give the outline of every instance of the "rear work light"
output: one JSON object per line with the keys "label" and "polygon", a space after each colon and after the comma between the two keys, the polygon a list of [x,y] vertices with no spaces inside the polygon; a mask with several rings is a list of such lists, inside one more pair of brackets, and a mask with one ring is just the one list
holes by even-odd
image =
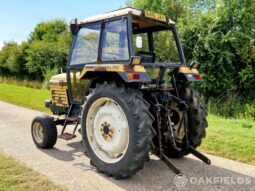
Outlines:
{"label": "rear work light", "polygon": [[138,56],[132,56],[130,60],[130,65],[140,65],[141,63],[142,57]]}
{"label": "rear work light", "polygon": [[136,80],[140,79],[140,74],[132,73],[128,73],[128,78],[131,80]]}
{"label": "rear work light", "polygon": [[197,79],[202,79],[203,78],[202,74],[197,73],[193,75],[195,76],[194,77]]}

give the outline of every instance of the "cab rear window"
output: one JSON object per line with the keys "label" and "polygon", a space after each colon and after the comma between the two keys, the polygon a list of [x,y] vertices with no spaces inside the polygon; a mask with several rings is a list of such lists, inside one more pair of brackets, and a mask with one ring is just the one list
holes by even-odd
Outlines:
{"label": "cab rear window", "polygon": [[105,23],[105,26],[103,34],[102,55],[102,61],[124,61],[129,60],[129,56],[127,28],[127,19],[122,19],[118,20],[112,21]]}

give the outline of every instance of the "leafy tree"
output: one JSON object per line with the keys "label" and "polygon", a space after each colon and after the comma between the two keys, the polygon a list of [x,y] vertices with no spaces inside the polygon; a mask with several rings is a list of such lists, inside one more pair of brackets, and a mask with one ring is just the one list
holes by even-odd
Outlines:
{"label": "leafy tree", "polygon": [[49,42],[53,42],[58,40],[59,35],[68,32],[68,28],[66,23],[64,20],[60,19],[54,19],[56,20],[47,21],[39,23],[35,28],[33,32],[32,31],[28,39],[29,42],[37,40],[37,41],[41,41],[41,40]]}
{"label": "leafy tree", "polygon": [[3,48],[2,49],[0,53],[0,67],[1,73],[8,71],[9,71],[6,66],[6,61],[8,58],[10,54],[10,52],[13,48],[14,47],[17,45],[14,41],[9,41],[11,42],[4,42]]}
{"label": "leafy tree", "polygon": [[0,53],[0,71],[2,74],[3,75],[10,75],[10,74],[19,76],[24,75],[25,71],[25,65],[24,67],[25,61],[24,56],[25,58],[25,53],[26,43],[21,43],[23,44],[19,45],[15,42],[13,41],[9,41],[11,42],[5,42],[1,52]]}
{"label": "leafy tree", "polygon": [[25,51],[27,47],[27,43],[24,42],[20,45],[15,45],[12,50],[10,50],[8,59],[6,61],[6,66],[10,71],[13,74],[17,76],[21,76],[26,75],[27,72],[25,68],[25,62],[26,64],[25,55],[26,55]]}
{"label": "leafy tree", "polygon": [[38,24],[32,33],[31,33],[28,41],[30,42],[29,46],[27,50],[26,63],[26,67],[30,74],[35,74],[36,78],[42,80],[44,71],[52,69],[57,66],[60,69],[65,69],[66,64],[71,40],[71,34],[68,29],[67,25],[64,20],[57,19],[47,22],[43,22]]}
{"label": "leafy tree", "polygon": [[156,11],[154,12],[162,13],[166,15],[169,15],[171,18],[172,19],[176,21],[181,17],[181,15],[185,13],[184,7],[182,3],[182,1],[170,0],[134,0],[133,3],[133,4],[127,1],[128,4],[138,8],[143,8],[147,10]]}
{"label": "leafy tree", "polygon": [[71,35],[68,28],[66,22],[60,19],[56,19],[51,21],[39,23],[31,33],[28,39],[28,42],[24,42],[19,45],[15,41],[6,42],[4,46],[0,52],[0,74],[5,75],[13,75],[20,78],[28,77],[29,78],[43,80],[43,73],[48,70],[55,68],[60,68],[64,69],[66,63],[71,41]]}
{"label": "leafy tree", "polygon": [[254,69],[255,65],[254,52],[255,48],[254,39],[254,30],[255,24],[252,16],[255,11],[254,1],[241,2],[236,0],[234,1],[217,1],[214,10],[201,12],[195,17],[189,18],[189,26],[184,22],[179,24],[185,52],[188,60],[195,59],[199,60],[202,64],[202,68],[204,72],[205,82],[201,84],[201,90],[208,96],[217,96],[221,94],[226,94],[226,92],[237,92],[241,95],[249,94],[254,87]]}
{"label": "leafy tree", "polygon": [[34,41],[29,47],[27,50],[27,54],[26,61],[27,59],[26,66],[26,67],[30,73],[34,73],[36,74],[36,78],[42,80],[43,74],[44,71],[50,68],[58,67],[60,70],[60,68],[64,69],[67,60],[68,52],[66,48],[62,46],[62,43],[51,42],[39,41]]}
{"label": "leafy tree", "polygon": [[[169,14],[173,20],[177,21],[177,28],[179,29],[185,55],[189,64],[191,60],[196,60],[200,61],[205,80],[202,84],[197,84],[206,96],[217,96],[221,94],[226,94],[226,92],[237,92],[241,95],[252,93],[255,87],[254,79],[255,71],[255,61],[254,57],[255,49],[255,0],[249,0],[242,1],[238,0],[183,0],[179,1],[167,0],[158,1],[146,0],[133,0],[133,2],[128,1],[129,5],[133,3],[134,7],[143,8],[164,14]],[[157,53],[157,57],[164,58],[168,53],[171,48],[166,42]],[[167,39],[167,37],[163,36],[157,40]]]}

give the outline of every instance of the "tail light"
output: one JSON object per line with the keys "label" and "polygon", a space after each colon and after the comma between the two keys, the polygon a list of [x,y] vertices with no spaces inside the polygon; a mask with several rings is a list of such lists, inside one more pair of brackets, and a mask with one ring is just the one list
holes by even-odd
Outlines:
{"label": "tail light", "polygon": [[128,73],[128,78],[131,80],[136,80],[140,79],[140,74],[132,73]]}
{"label": "tail light", "polygon": [[202,74],[198,73],[194,74],[194,77],[197,79],[202,79],[203,78]]}

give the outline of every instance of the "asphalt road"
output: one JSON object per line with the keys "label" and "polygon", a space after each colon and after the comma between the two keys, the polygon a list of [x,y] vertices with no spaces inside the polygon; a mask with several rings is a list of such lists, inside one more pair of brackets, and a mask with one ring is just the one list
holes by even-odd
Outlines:
{"label": "asphalt road", "polygon": [[186,177],[181,177],[175,178],[175,174],[168,169],[165,164],[152,154],[150,162],[146,163],[145,167],[135,175],[128,179],[119,181],[96,172],[95,168],[89,165],[89,159],[83,153],[83,147],[80,136],[71,141],[59,140],[54,149],[48,150],[38,150],[33,143],[30,133],[30,125],[33,117],[42,113],[3,102],[0,101],[0,149],[19,160],[26,165],[45,175],[55,182],[61,184],[74,191],[87,190],[127,190],[131,191],[142,190],[166,190],[168,191],[175,190],[248,190],[255,191],[255,166],[249,165],[210,155],[206,155],[212,160],[212,165],[208,166],[191,156],[186,157],[178,160],[172,160],[175,165],[180,168]]}

